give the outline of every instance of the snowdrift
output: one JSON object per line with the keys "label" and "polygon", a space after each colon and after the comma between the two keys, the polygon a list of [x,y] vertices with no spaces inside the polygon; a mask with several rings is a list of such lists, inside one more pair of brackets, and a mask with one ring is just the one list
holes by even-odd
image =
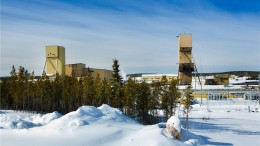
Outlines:
{"label": "snowdrift", "polygon": [[61,116],[62,115],[57,112],[50,113],[43,115],[39,114],[35,115],[30,113],[23,113],[17,114],[16,112],[12,111],[6,111],[0,113],[0,120],[1,118],[0,124],[0,128],[3,129],[26,129],[41,126],[45,125],[56,119],[60,118]]}
{"label": "snowdrift", "polygon": [[98,123],[107,123],[105,124],[117,122],[116,123],[138,124],[139,123],[135,120],[129,117],[124,115],[120,110],[110,107],[109,105],[103,104],[103,105],[97,108],[92,106],[82,106],[75,111],[69,113],[63,116],[59,113],[55,111],[56,112],[46,114],[44,115],[39,114],[35,115],[28,113],[26,113],[18,115],[13,111],[4,111],[6,112],[1,111],[0,116],[1,120],[0,127],[2,129],[23,129],[37,127],[46,125],[46,127],[53,128],[55,127],[64,128],[79,126],[89,125],[91,123],[97,124]]}
{"label": "snowdrift", "polygon": [[160,128],[156,125],[146,126],[141,125],[135,120],[123,114],[120,110],[111,107],[105,104],[97,108],[92,106],[82,106],[75,111],[69,113],[63,116],[57,112],[49,113],[44,115],[25,113],[17,113],[13,111],[1,111],[0,115],[1,121],[0,125],[2,129],[0,133],[4,140],[0,145],[20,145],[21,143],[24,145],[90,145],[104,145],[108,146],[121,145],[127,146],[138,145],[150,145],[154,146],[167,145],[184,145],[184,143],[176,140],[167,134],[164,128]]}
{"label": "snowdrift", "polygon": [[55,111],[56,112],[45,114],[46,115],[41,115],[39,114],[35,117],[33,117],[33,123],[37,123],[40,124],[45,125],[56,119],[60,118],[62,115],[59,113]]}
{"label": "snowdrift", "polygon": [[136,121],[131,118],[124,115],[120,110],[110,107],[109,105],[103,104],[103,105],[97,108],[92,106],[83,106],[79,108],[78,109],[78,110],[71,112],[52,122],[47,125],[47,127],[58,127],[60,128],[65,127],[69,127],[82,126],[92,124],[100,124],[119,123],[137,123]]}
{"label": "snowdrift", "polygon": [[119,110],[115,108],[110,107],[109,105],[103,104],[102,106],[98,107],[99,110],[105,115],[107,115],[104,118],[104,120],[110,120],[115,122],[128,123],[136,124],[139,123],[135,120],[125,115]]}
{"label": "snowdrift", "polygon": [[[29,146],[27,145],[48,146],[64,145],[62,146],[80,145],[93,146],[97,145],[104,146],[112,146],[116,145],[123,146],[141,146],[145,145],[150,146],[195,145],[258,145],[260,136],[259,126],[260,112],[248,112],[248,106],[250,105],[251,109],[260,109],[260,105],[255,103],[244,106],[245,101],[243,101],[243,105],[239,104],[221,102],[221,104],[211,103],[209,109],[203,104],[202,106],[198,105],[193,105],[190,117],[190,126],[189,131],[185,130],[180,124],[182,134],[182,140],[178,141],[167,133],[165,127],[165,123],[144,126],[140,124],[135,120],[125,115],[120,111],[105,104],[97,108],[92,106],[83,106],[72,112],[62,115],[57,112],[49,113],[44,115],[0,110],[0,135],[1,139],[0,144],[5,146],[14,145]],[[181,106],[178,111],[181,124],[183,121],[183,110]],[[243,139],[250,139],[250,141],[246,141]]]}
{"label": "snowdrift", "polygon": [[[13,111],[1,111],[0,115],[1,121],[1,131],[0,133],[4,140],[1,144],[6,145],[65,145],[87,145],[91,146],[100,145],[108,146],[121,145],[127,146],[138,145],[151,145],[155,146],[166,145],[185,145],[183,142],[175,140],[173,137],[169,136],[164,128],[159,128],[158,125],[144,126],[140,124],[135,120],[125,115],[119,110],[111,107],[105,104],[97,108],[92,106],[82,106],[75,111],[69,113],[63,116],[57,112],[50,113],[45,115],[25,113],[16,113]],[[17,140],[13,140],[14,136]]]}

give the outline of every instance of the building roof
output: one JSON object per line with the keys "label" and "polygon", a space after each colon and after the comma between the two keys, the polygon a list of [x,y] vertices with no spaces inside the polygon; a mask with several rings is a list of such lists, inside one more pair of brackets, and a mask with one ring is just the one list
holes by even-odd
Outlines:
{"label": "building roof", "polygon": [[81,64],[86,65],[83,63],[76,63],[72,64],[66,64],[66,66],[69,65],[76,65]]}
{"label": "building roof", "polygon": [[142,77],[156,76],[160,77],[163,76],[178,76],[178,74],[143,74]]}

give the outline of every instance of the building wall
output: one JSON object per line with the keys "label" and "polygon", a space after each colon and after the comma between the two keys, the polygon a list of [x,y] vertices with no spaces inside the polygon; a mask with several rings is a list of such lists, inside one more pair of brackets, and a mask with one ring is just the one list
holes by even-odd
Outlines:
{"label": "building wall", "polygon": [[217,93],[210,93],[210,91],[208,92],[201,92],[197,91],[199,92],[194,92],[191,94],[195,97],[193,98],[207,98],[208,95],[210,99],[216,99],[224,97],[229,98],[227,97],[231,98],[234,98],[238,96],[233,94],[232,94],[227,91],[220,91]]}
{"label": "building wall", "polygon": [[190,34],[181,34],[177,37],[179,37],[178,42],[178,54],[179,72],[178,74],[179,78],[179,84],[182,85],[190,85],[192,81],[192,73],[194,70],[194,65],[192,61],[192,35]]}
{"label": "building wall", "polygon": [[46,46],[46,74],[49,75],[55,76],[56,73],[59,73],[59,75],[64,76],[65,74],[65,48],[61,46]]}
{"label": "building wall", "polygon": [[85,64],[81,63],[77,63],[79,64],[67,64],[66,67],[65,65],[66,75],[71,76],[72,76],[73,73],[75,77],[82,77],[85,73],[84,74]]}
{"label": "building wall", "polygon": [[[179,35],[178,46],[178,63],[190,63],[191,58],[192,42],[192,35],[190,34],[181,34]],[[187,55],[188,57],[185,56]]]}
{"label": "building wall", "polygon": [[148,83],[157,82],[161,81],[161,80],[163,77],[164,75],[167,79],[169,83],[172,79],[178,79],[178,75],[172,74],[164,74],[166,75],[162,74],[149,74],[145,75],[142,75],[141,80],[142,80]]}
{"label": "building wall", "polygon": [[192,82],[192,73],[186,72],[179,72],[180,85],[190,85]]}
{"label": "building wall", "polygon": [[[73,71],[74,72],[74,76],[78,78],[82,77],[86,75],[88,71],[88,68],[85,67],[85,64],[81,63],[76,63],[78,64],[67,64],[66,67],[66,75],[71,76],[72,76]],[[96,79],[98,73],[102,81],[105,77],[108,80],[112,79],[112,72],[111,70],[101,69],[93,68],[89,68],[91,72],[94,79]]]}
{"label": "building wall", "polygon": [[179,43],[178,41],[179,45],[179,46],[184,47],[192,47],[192,35],[190,34],[181,34],[177,37],[179,37]]}
{"label": "building wall", "polygon": [[110,70],[102,69],[90,68],[90,69],[92,72],[93,70],[92,75],[95,80],[97,76],[99,73],[99,77],[101,78],[102,81],[104,78],[108,80],[112,79],[112,71]]}

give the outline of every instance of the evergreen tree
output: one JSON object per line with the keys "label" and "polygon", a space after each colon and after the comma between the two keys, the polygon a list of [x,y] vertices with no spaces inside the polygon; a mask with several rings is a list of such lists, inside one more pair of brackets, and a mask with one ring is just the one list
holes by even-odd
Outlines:
{"label": "evergreen tree", "polygon": [[49,79],[45,71],[43,71],[41,77],[42,80]]}
{"label": "evergreen tree", "polygon": [[114,77],[112,79],[114,83],[122,84],[120,83],[122,83],[122,79],[123,79],[121,75],[120,74],[119,66],[118,61],[119,60],[115,59],[114,58],[112,67],[113,73],[112,77]]}
{"label": "evergreen tree", "polygon": [[25,69],[24,76],[25,80],[29,80],[30,78],[30,74],[27,69],[26,71]]}
{"label": "evergreen tree", "polygon": [[76,102],[75,95],[76,97],[76,92],[75,94],[76,89],[76,87],[75,89],[77,79],[73,77],[67,76],[64,77],[68,80],[64,82],[67,84],[67,90],[70,92],[66,95],[68,95],[66,103],[68,105],[67,107],[67,111],[69,112],[73,110],[75,110],[74,106]]}
{"label": "evergreen tree", "polygon": [[96,95],[94,101],[94,106],[100,106],[101,102],[100,104],[102,93],[103,89],[102,91],[102,86],[101,79],[99,74],[97,74],[95,81],[95,91]]}
{"label": "evergreen tree", "polygon": [[22,110],[25,111],[26,109],[26,102],[27,104],[26,100],[27,102],[26,98],[27,99],[29,95],[29,84],[25,76],[25,81],[20,83],[22,84],[20,88],[22,88],[22,94],[19,96],[22,96]]}
{"label": "evergreen tree", "polygon": [[123,92],[124,88],[123,84],[115,84],[114,88],[113,89],[114,93],[113,91],[114,94],[112,95],[114,96],[113,99],[114,107],[115,107],[121,110],[122,112],[123,110]]}
{"label": "evergreen tree", "polygon": [[189,113],[192,107],[191,104],[192,106],[193,98],[194,98],[192,94],[193,90],[192,92],[192,88],[193,87],[189,86],[185,89],[183,100],[182,98],[182,101],[181,101],[184,106],[184,110],[186,115],[185,127],[188,131],[188,125]]}
{"label": "evergreen tree", "polygon": [[120,73],[118,61],[119,60],[115,59],[113,61],[112,70],[113,68],[112,81],[112,96],[111,94],[112,100],[112,104],[111,106],[118,108],[121,110],[123,109],[123,81],[121,76]]}
{"label": "evergreen tree", "polygon": [[30,75],[30,80],[33,81],[35,77],[34,70]]}
{"label": "evergreen tree", "polygon": [[109,95],[110,95],[112,94],[108,92],[110,91],[107,91],[109,87],[109,85],[106,78],[105,77],[102,81],[101,86],[102,86],[101,91],[100,100],[99,101],[99,105],[105,104],[109,103],[108,102]]}
{"label": "evergreen tree", "polygon": [[31,81],[29,82],[28,82],[27,86],[28,90],[28,94],[26,98],[27,98],[26,105],[27,103],[26,110],[33,112],[34,111],[33,106],[33,102],[35,98],[36,83]]}
{"label": "evergreen tree", "polygon": [[12,69],[10,73],[12,79],[16,80],[17,79],[17,75],[16,70],[14,66],[13,64]]}
{"label": "evergreen tree", "polygon": [[17,77],[18,81],[23,81],[25,78],[25,71],[24,67],[20,66],[19,65],[19,69]]}
{"label": "evergreen tree", "polygon": [[[158,111],[161,107],[161,96],[162,92],[161,83],[159,82],[153,82],[151,85],[150,90],[151,88],[151,97],[152,99],[150,103],[149,103],[152,108],[153,106],[153,110],[150,112],[154,115],[158,115]],[[158,121],[161,122],[163,121]],[[159,118],[158,120],[160,120]]]}
{"label": "evergreen tree", "polygon": [[53,100],[53,95],[52,97],[53,89],[53,85],[51,81],[47,79],[43,81],[42,95],[40,95],[40,104],[41,106],[40,113],[45,113],[49,112],[52,106],[54,101]]}
{"label": "evergreen tree", "polygon": [[172,79],[170,83],[169,90],[169,107],[170,115],[174,115],[175,113],[175,108],[176,110],[178,100],[180,99],[181,93],[180,94],[177,84],[178,86],[178,80],[176,80]]}
{"label": "evergreen tree", "polygon": [[170,98],[169,91],[168,81],[166,77],[167,76],[163,76],[160,82],[161,84],[161,99],[162,103],[161,106],[164,111],[165,115],[165,119],[168,119],[169,117],[169,112],[170,114],[169,107],[169,102]]}
{"label": "evergreen tree", "polygon": [[94,80],[91,73],[91,71],[88,67],[88,71],[86,75],[83,80],[83,105],[93,105],[93,100],[95,97],[95,89]]}
{"label": "evergreen tree", "polygon": [[131,79],[129,79],[126,84],[124,90],[124,100],[125,112],[124,112],[125,114],[130,116],[133,117],[135,116],[136,108],[135,104],[136,102],[136,98],[138,95],[137,91],[137,87],[138,85]]}
{"label": "evergreen tree", "polygon": [[83,88],[82,79],[80,79],[76,82],[75,86],[76,90],[75,88],[76,92],[75,95],[76,103],[76,107],[80,107],[82,105],[83,95]]}
{"label": "evergreen tree", "polygon": [[[113,77],[108,82],[105,78],[101,81],[99,74],[97,75],[94,81],[90,68],[84,78],[79,80],[73,77],[66,76],[62,77],[57,74],[54,80],[49,80],[45,72],[39,80],[35,81],[34,78],[34,71],[29,75],[28,71],[21,66],[16,74],[14,65],[10,74],[13,78],[1,81],[0,83],[1,87],[1,100],[0,107],[4,109],[23,110],[23,111],[27,110],[34,111],[38,113],[43,113],[57,111],[64,114],[77,109],[80,105],[92,105],[99,106],[105,103],[120,109],[126,114],[137,119],[144,124],[150,124],[155,122],[155,117],[159,108],[163,109],[167,115],[172,115],[179,97],[178,89],[176,85],[178,81],[173,81],[169,84],[165,76],[162,80],[163,81],[150,84],[144,82],[138,83],[132,80],[129,80],[125,83],[123,83],[119,68],[118,60],[114,59],[113,62]],[[188,97],[189,94],[185,95]]]}
{"label": "evergreen tree", "polygon": [[107,104],[112,106],[113,98],[113,88],[112,81],[111,80],[107,82],[107,85],[105,89],[105,96],[106,94],[105,98],[106,97],[105,99]]}
{"label": "evergreen tree", "polygon": [[138,111],[137,116],[138,119],[144,124],[148,124],[149,122],[149,109],[150,111],[148,104],[149,106],[149,100],[151,95],[150,93],[150,89],[148,85],[144,82],[143,82],[139,84],[138,85],[137,91],[136,104],[136,110]]}
{"label": "evergreen tree", "polygon": [[13,102],[12,98],[10,94],[10,87],[9,89],[10,83],[7,79],[5,79],[1,82],[0,83],[0,92],[1,92],[0,94],[1,98],[0,103],[1,101],[0,108],[1,109],[12,109],[12,107],[11,107]]}

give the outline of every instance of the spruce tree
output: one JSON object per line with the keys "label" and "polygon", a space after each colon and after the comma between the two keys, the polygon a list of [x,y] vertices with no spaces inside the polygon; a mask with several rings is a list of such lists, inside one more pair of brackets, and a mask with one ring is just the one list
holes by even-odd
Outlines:
{"label": "spruce tree", "polygon": [[99,101],[101,101],[102,91],[102,86],[101,79],[99,74],[97,74],[95,81],[95,93],[96,93],[94,101],[94,106],[100,106],[101,102]]}
{"label": "spruce tree", "polygon": [[105,104],[109,103],[108,102],[108,99],[111,94],[109,91],[111,91],[108,89],[110,89],[109,85],[110,85],[105,77],[102,81],[101,86],[102,84],[102,90],[99,103],[100,105]]}
{"label": "spruce tree", "polygon": [[179,100],[181,96],[181,92],[180,94],[177,84],[178,86],[178,80],[176,80],[172,79],[170,83],[169,90],[169,108],[170,114],[171,116],[175,114],[176,109],[178,100]]}
{"label": "spruce tree", "polygon": [[19,65],[18,76],[17,74],[18,81],[23,81],[25,78],[25,71],[24,67],[20,66]]}
{"label": "spruce tree", "polygon": [[[153,107],[153,110],[151,111],[153,115],[158,115],[158,111],[161,107],[161,95],[162,91],[161,84],[160,82],[153,82],[151,85],[151,96],[152,100],[151,101],[153,102],[150,102],[150,107]],[[162,122],[161,120],[158,122]]]}
{"label": "spruce tree", "polygon": [[12,79],[16,80],[17,79],[17,75],[16,70],[14,66],[13,64],[12,69],[10,73]]}
{"label": "spruce tree", "polygon": [[120,74],[119,66],[118,61],[119,60],[115,59],[114,58],[112,67],[113,73],[112,77],[114,77],[112,79],[114,83],[122,84],[120,83],[122,83],[122,79],[123,79],[121,75]]}
{"label": "spruce tree", "polygon": [[0,83],[0,92],[1,98],[0,103],[1,101],[0,105],[0,109],[12,109],[12,107],[11,107],[13,102],[12,99],[10,92],[10,87],[9,89],[10,83],[7,79],[5,79],[1,82]]}
{"label": "spruce tree", "polygon": [[169,98],[170,100],[169,93],[168,81],[166,77],[167,76],[163,76],[160,82],[161,84],[161,97],[162,105],[161,105],[163,110],[164,110],[165,115],[165,119],[168,119],[170,111],[169,110]]}
{"label": "spruce tree", "polygon": [[88,67],[88,71],[86,75],[83,80],[83,96],[84,102],[83,100],[83,105],[93,105],[93,100],[95,97],[95,89],[94,80],[90,69]]}
{"label": "spruce tree", "polygon": [[149,122],[149,101],[151,94],[150,89],[147,83],[143,82],[139,84],[138,85],[137,89],[136,106],[136,110],[138,111],[137,115],[139,120],[144,124],[148,124]]}
{"label": "spruce tree", "polygon": [[112,70],[113,68],[112,81],[112,106],[120,109],[121,111],[123,108],[123,82],[122,78],[123,79],[121,75],[120,74],[119,66],[118,61],[119,60],[115,59],[113,61]]}
{"label": "spruce tree", "polygon": [[188,123],[189,117],[189,113],[192,107],[192,105],[191,107],[194,98],[192,94],[193,90],[192,92],[192,88],[191,86],[187,86],[187,87],[184,92],[184,96],[182,100],[182,104],[184,105],[184,111],[186,115],[185,126],[185,127],[188,131],[188,125],[189,127]]}
{"label": "spruce tree", "polygon": [[33,81],[35,77],[34,70],[30,75],[30,80]]}
{"label": "spruce tree", "polygon": [[47,72],[43,71],[41,76],[41,80],[44,80],[49,79],[49,78],[46,73]]}
{"label": "spruce tree", "polygon": [[76,87],[75,91],[76,89],[76,96],[75,94],[76,102],[76,106],[79,107],[82,105],[83,95],[83,88],[82,79],[81,78],[76,82],[75,89]]}
{"label": "spruce tree", "polygon": [[29,80],[30,78],[30,74],[27,69],[26,71],[25,69],[24,76],[25,80]]}
{"label": "spruce tree", "polygon": [[107,104],[111,106],[114,104],[112,104],[113,100],[113,85],[111,80],[109,81],[107,81],[107,86],[105,88],[105,96],[106,94],[105,99]]}
{"label": "spruce tree", "polygon": [[124,114],[129,115],[129,116],[134,117],[136,109],[136,98],[138,95],[137,90],[137,86],[138,86],[136,82],[131,79],[129,79],[126,84],[124,90],[124,98],[123,98],[125,110]]}

